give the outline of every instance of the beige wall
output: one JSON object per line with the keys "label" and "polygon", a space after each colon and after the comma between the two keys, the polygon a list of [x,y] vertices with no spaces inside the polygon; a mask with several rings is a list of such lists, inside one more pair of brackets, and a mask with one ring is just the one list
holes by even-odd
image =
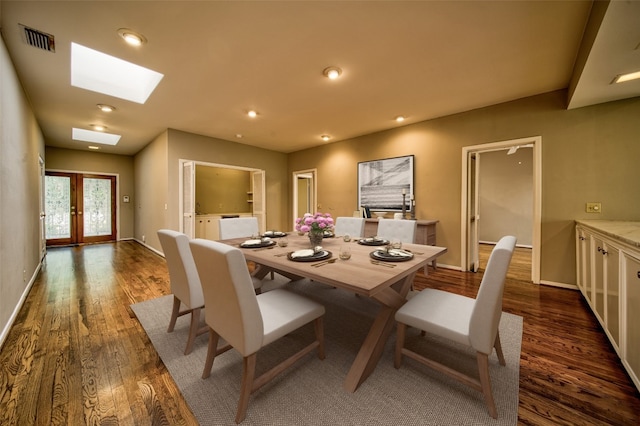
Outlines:
{"label": "beige wall", "polygon": [[17,309],[39,270],[40,258],[40,200],[39,196],[40,178],[39,158],[45,159],[44,139],[18,79],[3,40],[0,44],[0,240],[0,345],[4,341]]}
{"label": "beige wall", "polygon": [[[117,175],[117,195],[118,203],[117,208],[119,218],[118,225],[118,239],[134,238],[134,213],[135,209],[133,157],[78,150],[73,150],[50,147],[46,147],[46,170],[67,171],[81,173],[89,173]],[[131,198],[129,203],[122,203],[123,195],[127,195]]]}
{"label": "beige wall", "polygon": [[160,228],[180,229],[179,207],[180,160],[187,160],[265,170],[266,182],[267,229],[284,229],[285,210],[290,202],[287,168],[287,155],[285,154],[209,137],[169,129],[136,155],[134,164],[137,199],[135,221],[135,239],[142,240],[143,234],[146,238],[146,243],[157,250],[162,250],[155,233]]}
{"label": "beige wall", "polygon": [[[294,153],[289,156],[289,171],[311,168],[318,168],[318,201],[321,211],[350,216],[357,203],[357,162],[411,154],[415,155],[416,216],[421,219],[438,219],[437,242],[450,250],[440,259],[443,264],[461,266],[461,147],[534,136],[542,136],[542,217],[541,280],[548,282],[575,284],[575,259],[574,220],[585,218],[640,220],[640,199],[637,195],[640,172],[636,162],[640,155],[640,97],[626,100],[566,111],[566,91],[557,91],[459,114],[409,125],[399,128]],[[595,217],[584,212],[584,204],[589,201],[602,201],[603,213]]]}
{"label": "beige wall", "polygon": [[178,230],[179,220],[179,159],[191,160],[217,164],[259,169],[265,170],[267,229],[283,229],[283,218],[290,199],[287,169],[287,155],[285,154],[219,139],[169,129],[169,150],[168,159],[169,193],[171,197],[169,209],[170,217],[170,224]]}
{"label": "beige wall", "polygon": [[479,240],[483,242],[497,242],[503,235],[512,235],[516,237],[518,245],[531,246],[533,231],[533,148],[521,148],[509,156],[506,150],[487,152],[477,154],[479,168],[478,201],[478,213],[480,218],[478,222]]}
{"label": "beige wall", "polygon": [[169,223],[168,214],[169,201],[167,167],[168,132],[164,131],[134,157],[134,170],[135,192],[136,196],[134,200],[134,229],[135,239],[142,241],[159,251],[161,247],[156,232],[160,229],[166,228],[178,230],[177,223],[173,225]]}
{"label": "beige wall", "polygon": [[251,172],[238,169],[202,166],[198,165],[196,168],[196,189],[195,193],[196,207],[196,212],[203,214],[252,213],[252,204],[247,202],[248,198],[248,194],[251,190]]}

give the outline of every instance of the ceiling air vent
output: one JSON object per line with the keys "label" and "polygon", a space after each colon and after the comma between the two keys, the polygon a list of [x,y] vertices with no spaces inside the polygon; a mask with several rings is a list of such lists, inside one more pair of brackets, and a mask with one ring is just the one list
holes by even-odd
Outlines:
{"label": "ceiling air vent", "polygon": [[43,32],[20,24],[24,38],[25,42],[29,45],[37,48],[51,52],[55,52],[55,40],[53,35],[49,34]]}

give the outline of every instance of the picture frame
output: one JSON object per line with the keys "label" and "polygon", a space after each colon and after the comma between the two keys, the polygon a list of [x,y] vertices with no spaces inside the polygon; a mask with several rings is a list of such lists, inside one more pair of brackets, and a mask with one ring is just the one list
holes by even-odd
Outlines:
{"label": "picture frame", "polygon": [[403,190],[405,194],[405,207],[408,211],[411,207],[411,200],[414,193],[414,155],[403,156],[362,162],[358,162],[358,207],[373,211],[402,211]]}

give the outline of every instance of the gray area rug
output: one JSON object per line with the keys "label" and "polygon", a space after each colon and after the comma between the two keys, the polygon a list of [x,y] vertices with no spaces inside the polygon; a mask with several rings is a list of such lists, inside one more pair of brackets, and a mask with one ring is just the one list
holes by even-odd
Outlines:
{"label": "gray area rug", "polygon": [[[343,390],[344,378],[377,312],[377,304],[368,298],[307,280],[289,283],[277,276],[275,281],[265,280],[265,290],[278,285],[312,298],[326,306],[325,331],[327,358],[321,362],[314,353],[307,356],[251,396],[245,425],[516,425],[518,416],[519,364],[522,333],[522,317],[503,312],[500,328],[502,345],[507,365],[501,368],[494,353],[490,358],[490,373],[499,418],[495,420],[489,416],[481,393],[458,383],[410,359],[404,358],[402,367],[397,370],[393,367],[394,331],[376,369],[354,394]],[[198,337],[194,351],[188,356],[183,355],[188,329],[187,316],[179,318],[173,333],[166,333],[173,297],[171,295],[131,305],[133,310],[201,425],[233,425],[238,401],[242,363],[241,356],[233,349],[216,358],[211,375],[207,380],[200,379],[206,356],[208,334]],[[416,329],[409,329],[407,336],[407,346],[418,349],[421,353],[476,376],[476,358],[474,353],[465,348],[429,337],[421,337]],[[264,348],[258,354],[257,375],[313,340],[313,328],[309,325]]]}

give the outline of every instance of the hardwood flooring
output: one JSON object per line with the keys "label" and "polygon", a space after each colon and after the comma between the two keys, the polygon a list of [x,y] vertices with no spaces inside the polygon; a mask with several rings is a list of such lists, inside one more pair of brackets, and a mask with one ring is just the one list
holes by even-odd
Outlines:
{"label": "hardwood flooring", "polygon": [[[189,425],[197,423],[179,391],[129,307],[133,303],[169,294],[168,275],[164,259],[134,241],[49,249],[43,268],[0,352],[0,425],[96,424],[117,425],[143,424],[164,425]],[[535,285],[509,277],[506,285],[503,307],[505,311],[523,316],[524,324],[520,370],[519,425],[640,425],[640,397],[595,319],[577,291]],[[466,273],[439,268],[425,277],[421,272],[415,279],[415,288],[434,287],[475,297],[482,273]]]}

